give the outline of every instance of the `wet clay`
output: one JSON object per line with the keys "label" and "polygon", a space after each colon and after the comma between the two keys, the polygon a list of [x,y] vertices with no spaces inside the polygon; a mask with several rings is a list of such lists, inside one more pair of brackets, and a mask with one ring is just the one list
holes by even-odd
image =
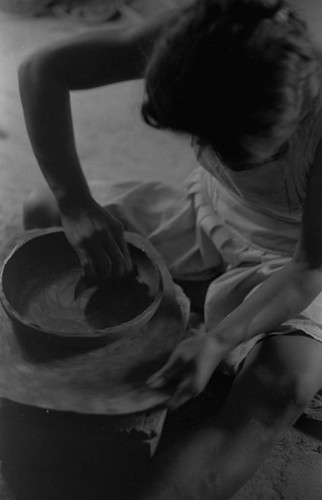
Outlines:
{"label": "wet clay", "polygon": [[43,328],[50,328],[58,331],[63,330],[71,332],[88,331],[112,327],[132,320],[145,310],[154,300],[147,285],[139,281],[139,277],[133,274],[126,277],[111,280],[100,286],[92,286],[84,289],[80,295],[75,298],[75,288],[80,278],[80,269],[76,268],[64,270],[59,274],[43,276],[35,276],[21,294],[19,307],[20,311],[29,322]]}
{"label": "wet clay", "polygon": [[[75,293],[81,274],[78,258],[67,242],[61,229],[35,230],[15,236],[3,252],[3,265],[0,275],[0,300],[5,309],[0,306],[0,396],[17,402],[42,408],[89,414],[119,415],[131,414],[160,406],[168,399],[168,392],[151,390],[145,380],[162,366],[176,345],[186,336],[190,305],[182,290],[173,283],[171,276],[161,257],[145,239],[132,233],[126,235],[132,260],[137,273],[124,280],[111,281],[104,287],[80,288],[82,293]],[[127,320],[131,315],[136,315],[143,310],[142,321],[129,321],[131,327],[125,328],[123,322],[120,328],[91,331],[99,326]],[[50,328],[32,328],[32,321],[49,323]],[[69,332],[61,332],[60,324],[69,325]],[[29,319],[27,325],[20,320],[26,313]],[[72,329],[72,344],[67,340]]]}

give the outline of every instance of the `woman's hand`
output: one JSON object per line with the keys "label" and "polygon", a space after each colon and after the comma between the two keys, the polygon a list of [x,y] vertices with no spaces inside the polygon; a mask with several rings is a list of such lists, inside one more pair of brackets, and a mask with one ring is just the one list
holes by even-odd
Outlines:
{"label": "woman's hand", "polygon": [[164,367],[147,380],[147,384],[154,389],[170,389],[174,386],[174,391],[167,404],[170,409],[174,409],[180,406],[203,391],[212,375],[215,369],[226,354],[226,350],[211,336],[207,334],[190,338],[185,340],[179,344],[170,356]]}
{"label": "woman's hand", "polygon": [[129,251],[126,243],[124,237],[123,227],[121,222],[97,203],[91,197],[86,203],[79,206],[61,210],[61,215],[62,225],[65,231],[66,237],[75,250],[79,257],[85,280],[90,283],[103,281],[111,277],[118,277],[132,270],[132,263]]}

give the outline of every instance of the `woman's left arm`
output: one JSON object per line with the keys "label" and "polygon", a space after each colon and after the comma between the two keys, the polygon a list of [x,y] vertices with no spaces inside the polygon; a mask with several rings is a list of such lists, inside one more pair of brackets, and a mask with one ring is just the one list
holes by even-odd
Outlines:
{"label": "woman's left arm", "polygon": [[322,139],[316,152],[308,181],[307,194],[304,207],[299,239],[298,243],[291,261],[268,279],[246,300],[228,316],[209,334],[222,343],[227,343],[228,350],[235,347],[242,342],[262,333],[272,331],[282,323],[302,312],[316,297],[322,290]]}
{"label": "woman's left arm", "polygon": [[254,337],[259,334],[274,331],[279,325],[302,312],[316,297],[322,290],[322,139],[316,151],[314,162],[311,168],[299,239],[294,255],[290,262],[260,285],[245,301],[226,317],[203,337],[189,339],[181,343],[172,354],[167,363],[151,380],[152,387],[161,387],[176,379],[180,380],[176,390],[170,401],[171,406],[176,407],[203,390],[217,365],[230,351],[241,343]]}

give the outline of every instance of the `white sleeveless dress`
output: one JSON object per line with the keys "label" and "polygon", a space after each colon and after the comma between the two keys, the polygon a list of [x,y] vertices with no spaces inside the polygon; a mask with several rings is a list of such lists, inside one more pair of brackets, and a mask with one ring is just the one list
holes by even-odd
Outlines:
{"label": "white sleeveless dress", "polygon": [[[97,184],[92,186],[94,196],[104,205],[117,205],[124,216],[144,235],[150,240],[163,257],[175,279],[199,280],[212,279],[206,298],[205,309],[205,326],[207,330],[235,308],[266,279],[289,261],[294,251],[298,238],[309,173],[316,147],[322,135],[322,99],[314,111],[306,118],[292,138],[287,152],[284,157],[251,170],[233,171],[222,164],[211,149],[201,148],[196,152],[197,160],[196,168],[188,178],[182,188],[157,182],[149,183],[129,182],[116,185]],[[322,292],[305,311],[284,323],[272,332],[259,335],[235,349],[229,357],[231,366],[236,369],[256,342],[268,335],[284,334],[296,330],[300,330],[322,343]]]}

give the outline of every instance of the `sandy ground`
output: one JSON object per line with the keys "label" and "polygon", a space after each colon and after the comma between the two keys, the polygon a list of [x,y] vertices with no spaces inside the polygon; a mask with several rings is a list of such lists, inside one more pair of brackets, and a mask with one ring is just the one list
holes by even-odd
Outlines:
{"label": "sandy ground", "polygon": [[[76,139],[83,166],[89,180],[158,179],[180,183],[193,166],[194,160],[187,141],[166,133],[154,131],[143,124],[140,118],[139,105],[143,90],[141,82],[129,82],[125,84],[74,94],[72,100]],[[21,227],[21,211],[24,198],[35,185],[43,182],[31,150],[25,130],[18,94],[16,70],[23,57],[38,47],[60,38],[89,29],[102,29],[102,26],[90,27],[52,18],[40,19],[21,19],[0,11],[0,228],[1,241],[4,242]],[[278,444],[272,454],[254,477],[234,499],[238,500],[320,500],[322,496],[322,453],[321,428],[303,423],[302,428],[292,429]],[[309,22],[314,37],[318,42],[322,41],[320,30],[322,26],[322,6],[318,0],[299,0],[292,2],[300,7]],[[4,482],[0,480],[0,500],[11,499]],[[314,431],[315,437],[308,435]]]}

